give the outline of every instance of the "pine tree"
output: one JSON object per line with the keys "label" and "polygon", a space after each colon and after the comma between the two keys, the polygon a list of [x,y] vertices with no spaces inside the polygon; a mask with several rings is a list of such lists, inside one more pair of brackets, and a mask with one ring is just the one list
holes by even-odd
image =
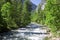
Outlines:
{"label": "pine tree", "polygon": [[[1,8],[4,3],[4,1],[2,0],[0,0],[0,32],[3,32],[1,31],[8,28],[5,28],[7,25],[6,24],[3,19],[1,13],[2,15]],[[5,27],[4,27],[4,26],[5,26]]]}
{"label": "pine tree", "polygon": [[41,7],[43,6],[40,4],[39,4],[38,8],[37,12],[38,10],[38,19],[37,19],[39,23],[43,24],[42,23],[43,15]]}
{"label": "pine tree", "polygon": [[13,20],[12,21],[11,14],[11,9],[12,7],[10,3],[8,2],[3,5],[1,10],[2,14],[1,14],[6,26],[4,28],[10,29],[13,28],[17,28],[17,26]]}
{"label": "pine tree", "polygon": [[18,24],[19,28],[21,24],[21,18],[22,6],[22,2],[21,1],[23,0],[15,0],[17,1],[13,0],[12,3],[12,12],[11,13],[12,21],[13,19],[17,26]]}
{"label": "pine tree", "polygon": [[25,26],[30,23],[31,19],[30,21],[30,17],[31,13],[30,14],[31,10],[31,7],[30,0],[25,0],[24,3],[22,13],[22,22],[23,26]]}
{"label": "pine tree", "polygon": [[21,16],[22,12],[22,7],[23,3],[22,5],[22,0],[18,0],[17,4],[16,5],[16,13],[15,17],[16,15],[15,20],[16,23],[20,28],[21,24],[21,18],[22,14]]}
{"label": "pine tree", "polygon": [[22,7],[23,3],[22,5],[22,0],[20,0],[17,4],[17,8],[16,12],[17,10],[16,17],[17,15],[16,20],[16,22],[19,27],[21,27],[21,21],[22,11]]}
{"label": "pine tree", "polygon": [[37,18],[37,22],[41,24],[42,24],[46,23],[43,21],[45,21],[45,17],[44,10],[42,10],[42,6],[43,5],[39,4],[37,10],[37,14],[38,14]]}

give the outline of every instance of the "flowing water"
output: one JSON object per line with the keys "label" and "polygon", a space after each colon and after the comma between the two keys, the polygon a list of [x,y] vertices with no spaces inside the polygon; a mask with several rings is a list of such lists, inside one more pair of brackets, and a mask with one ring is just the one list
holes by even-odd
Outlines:
{"label": "flowing water", "polygon": [[47,30],[42,28],[42,26],[37,24],[32,23],[28,25],[27,28],[21,28],[7,32],[8,33],[0,33],[0,40],[42,40],[46,37],[48,36],[47,31]]}

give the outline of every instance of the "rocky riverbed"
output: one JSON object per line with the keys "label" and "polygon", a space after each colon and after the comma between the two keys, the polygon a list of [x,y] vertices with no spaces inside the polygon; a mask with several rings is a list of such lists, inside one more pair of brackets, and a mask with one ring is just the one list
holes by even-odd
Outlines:
{"label": "rocky riverbed", "polygon": [[42,40],[49,35],[47,32],[46,28],[41,25],[34,23],[29,24],[26,28],[21,28],[7,32],[4,33],[0,33],[0,40]]}

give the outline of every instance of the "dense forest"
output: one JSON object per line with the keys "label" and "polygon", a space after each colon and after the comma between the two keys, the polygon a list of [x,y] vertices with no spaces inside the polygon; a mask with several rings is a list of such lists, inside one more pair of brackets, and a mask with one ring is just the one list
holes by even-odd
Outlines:
{"label": "dense forest", "polygon": [[0,0],[0,31],[5,31],[18,28],[20,27],[24,27],[30,23],[31,22],[30,18],[31,14],[31,5],[29,0],[25,0],[24,2],[24,4],[22,0]]}
{"label": "dense forest", "polygon": [[23,0],[25,1],[21,0],[0,0],[0,32],[1,32],[13,29],[24,27],[27,27],[25,26],[32,22],[36,22],[40,24],[48,26],[51,30],[51,32],[58,33],[56,32],[60,30],[60,4],[59,0],[46,0],[46,4],[44,10],[41,10],[41,4],[38,5],[37,10],[36,9],[32,11],[32,6],[30,0]]}

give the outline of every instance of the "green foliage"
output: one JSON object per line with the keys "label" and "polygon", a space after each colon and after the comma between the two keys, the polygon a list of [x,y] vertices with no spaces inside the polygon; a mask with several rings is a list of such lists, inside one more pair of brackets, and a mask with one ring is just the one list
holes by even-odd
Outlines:
{"label": "green foliage", "polygon": [[21,1],[23,0],[21,0],[16,4],[18,4],[17,7],[17,13],[16,22],[19,27],[21,26],[21,18],[22,14],[21,16],[22,12],[22,2]]}
{"label": "green foliage", "polygon": [[21,20],[22,26],[25,26],[31,22],[30,18],[31,12],[30,14],[31,10],[31,5],[29,0],[25,0],[24,3],[22,13],[22,20],[21,18],[22,22]]}
{"label": "green foliage", "polygon": [[60,0],[46,0],[47,4],[46,2],[45,9],[43,10],[41,10],[41,5],[38,6],[38,8],[37,12],[33,13],[31,17],[31,20],[38,23],[47,25],[50,29],[51,27],[51,32],[56,33],[59,29],[60,31],[60,3],[57,2]]}
{"label": "green foliage", "polygon": [[38,18],[38,13],[36,12],[32,12],[31,15],[31,20],[32,22],[36,22]]}
{"label": "green foliage", "polygon": [[[41,6],[43,5],[40,5],[36,8],[38,9],[34,11],[31,17],[31,20],[34,22],[41,23],[39,24],[44,24],[45,22],[45,15],[44,10],[41,10]],[[35,11],[36,11],[36,12],[35,13]]]}
{"label": "green foliage", "polygon": [[45,36],[44,40],[50,40],[50,38],[46,37]]}
{"label": "green foliage", "polygon": [[59,17],[60,13],[60,5],[59,3],[58,5],[56,0],[47,0],[47,3],[45,9],[46,14],[45,12],[46,18],[45,24],[46,24],[50,27],[52,32],[57,32],[55,31],[60,30],[60,15]]}
{"label": "green foliage", "polygon": [[0,0],[0,30],[1,32],[4,28],[4,30],[9,29],[14,29],[20,27],[26,27],[26,25],[28,25],[31,21],[31,17],[30,19],[31,14],[31,10],[32,8],[31,7],[30,0],[24,0],[24,3],[22,3],[22,0],[17,0],[19,1],[15,0],[17,1],[13,0],[14,1],[10,0]]}
{"label": "green foliage", "polygon": [[18,1],[17,3],[17,1],[13,1],[12,5],[13,7],[12,8],[12,12],[11,16],[12,18],[19,27],[21,27],[21,22],[22,10],[22,1],[21,3],[22,0]]}
{"label": "green foliage", "polygon": [[40,24],[44,24],[45,22],[45,17],[44,10],[40,10],[39,14],[39,18],[38,19]]}
{"label": "green foliage", "polygon": [[3,5],[1,10],[2,14],[1,14],[3,19],[6,23],[7,24],[6,28],[10,29],[11,28],[17,27],[17,26],[12,19],[10,15],[11,15],[11,9],[12,7],[10,3],[8,1],[7,3]]}

